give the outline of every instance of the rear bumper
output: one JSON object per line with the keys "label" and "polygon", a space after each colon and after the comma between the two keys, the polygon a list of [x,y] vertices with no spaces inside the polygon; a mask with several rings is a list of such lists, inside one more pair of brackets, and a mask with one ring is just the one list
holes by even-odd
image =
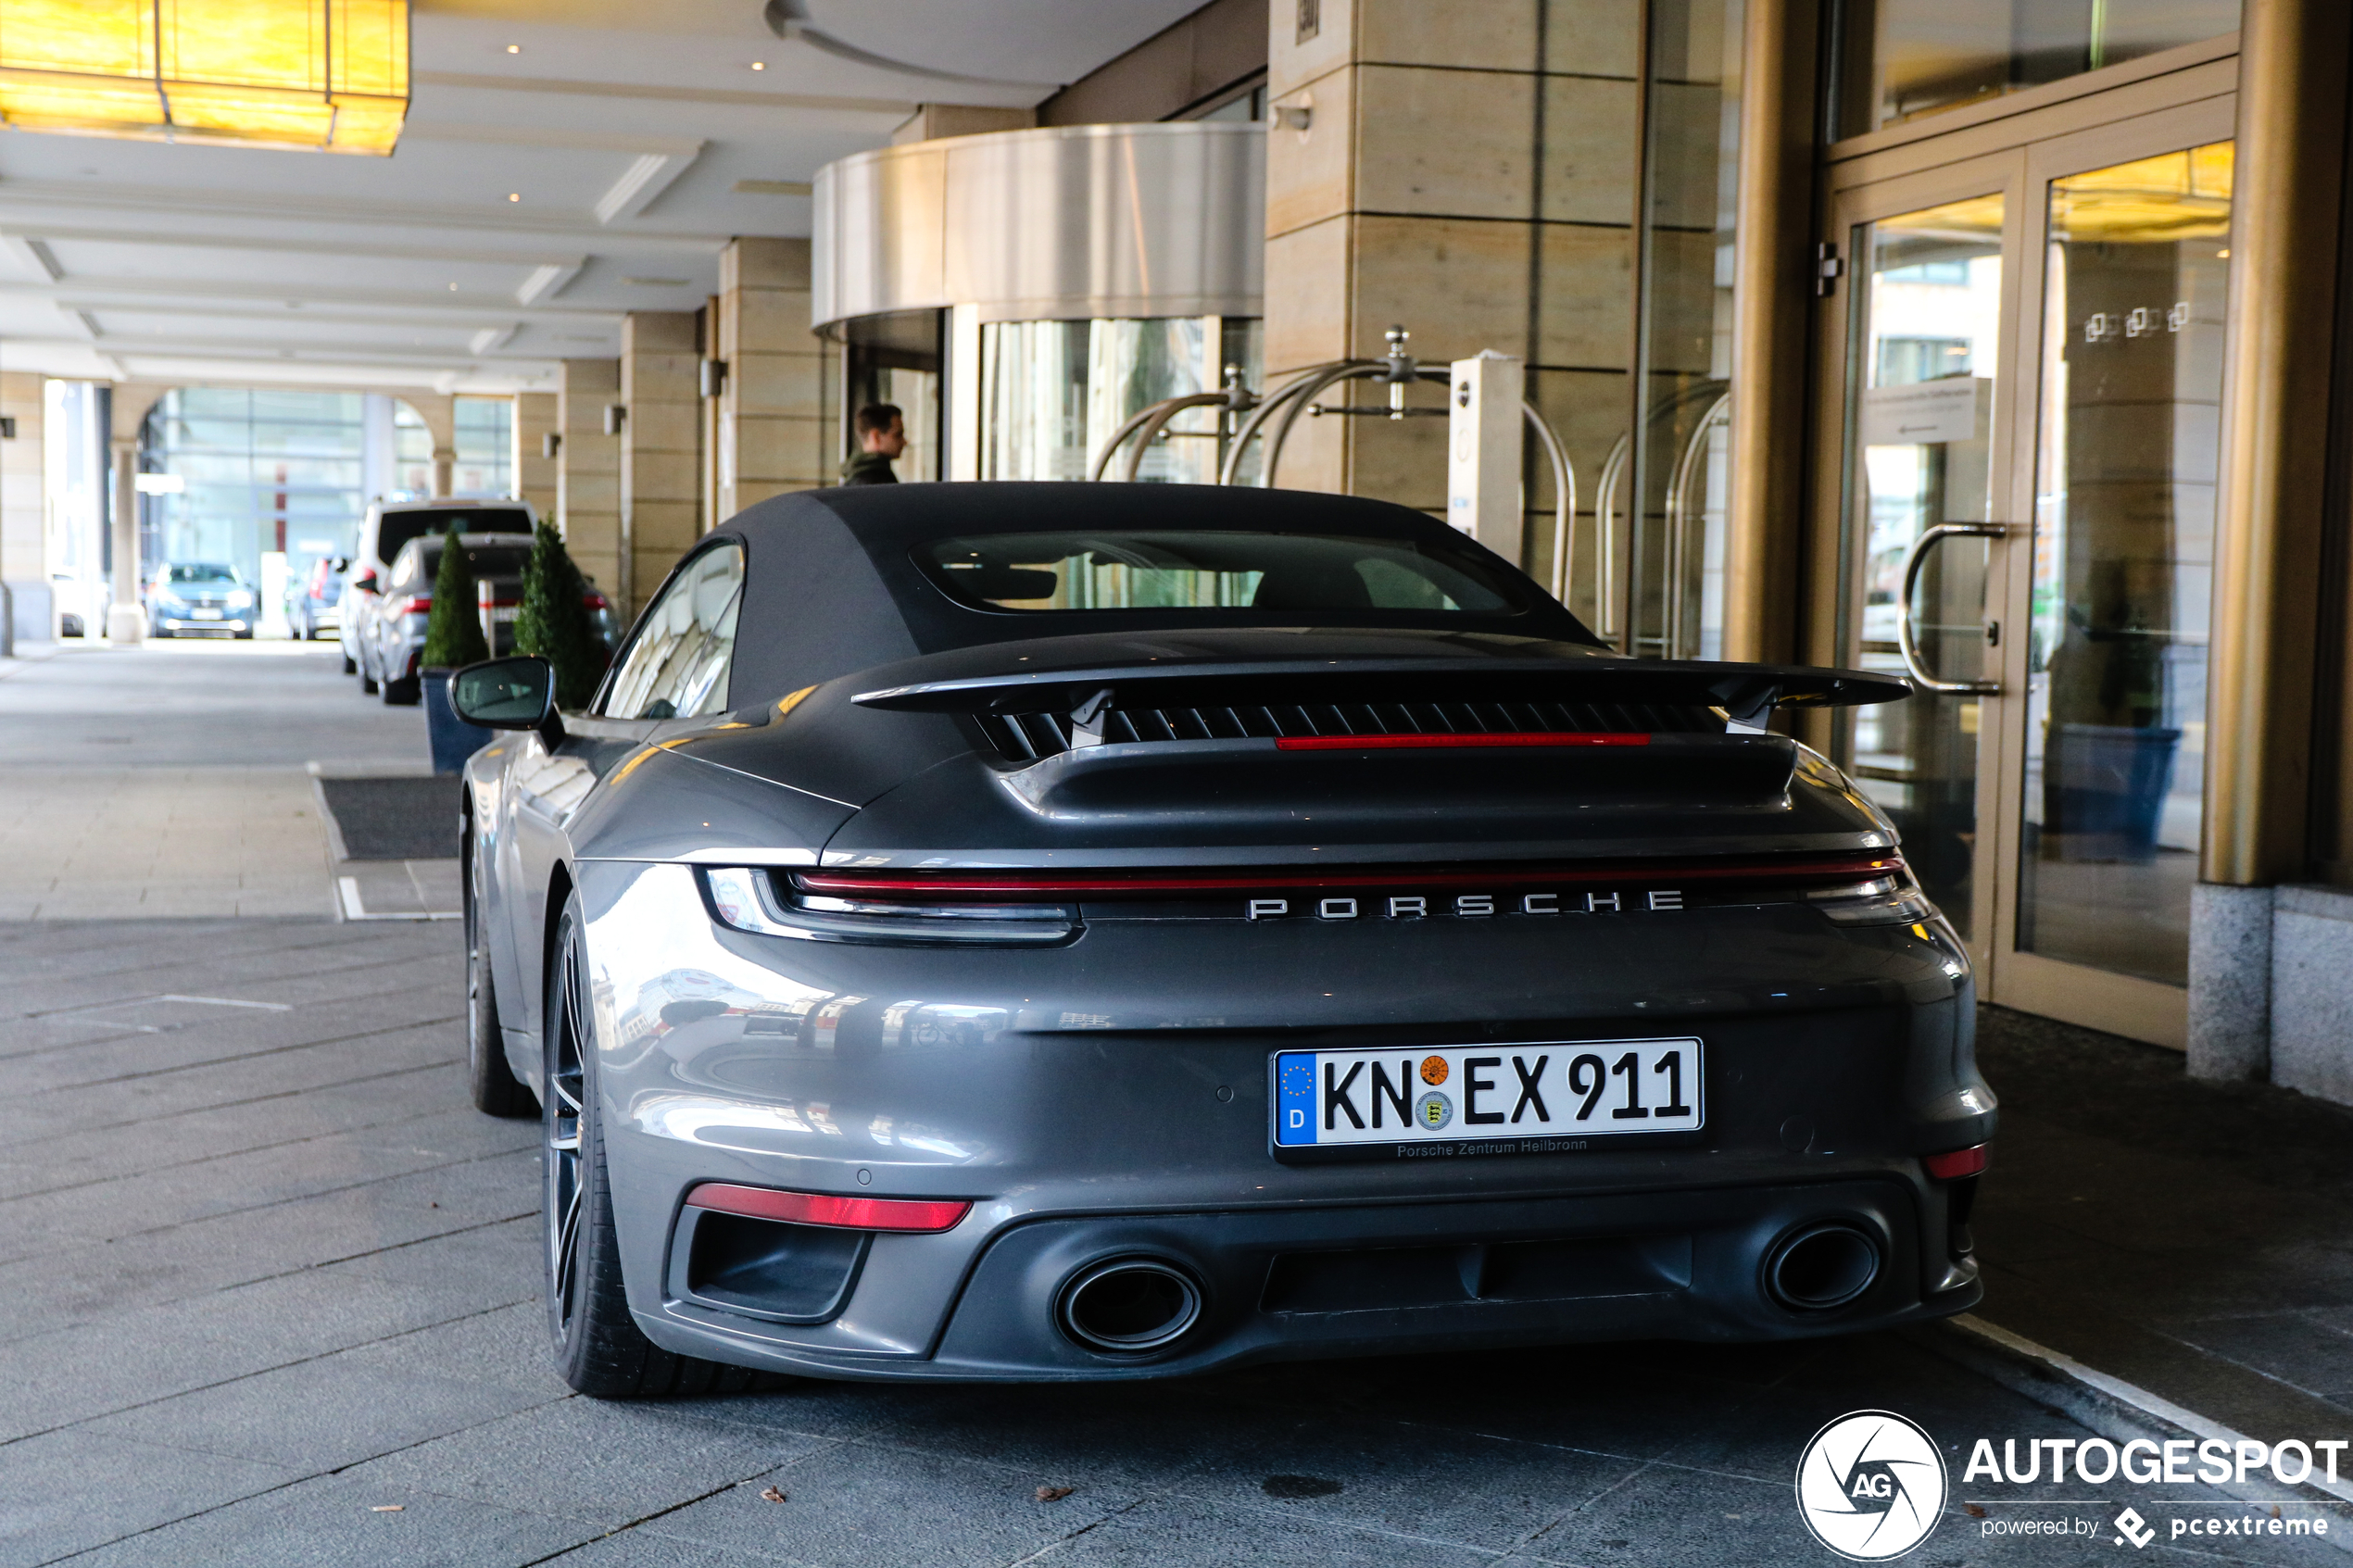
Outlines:
{"label": "rear bumper", "polygon": [[[598,1089],[631,1310],[648,1336],[677,1352],[819,1375],[868,1378],[1123,1379],[1279,1359],[1632,1337],[1745,1340],[1846,1332],[1965,1311],[1979,1296],[1973,1263],[1951,1255],[1945,1186],[1923,1175],[1919,1155],[1986,1141],[1994,1114],[1969,1047],[1973,995],[1958,951],[1928,928],[1832,929],[1813,912],[1704,914],[1669,944],[1628,924],[1247,933],[1242,945],[1207,922],[1097,925],[1065,948],[971,952],[796,942],[715,930],[685,867],[589,861],[579,866],[598,1012]],[[1272,1158],[1268,1061],[1275,1049],[1342,1043],[1628,1036],[1696,1035],[1706,1043],[1708,1124],[1693,1146],[1295,1165]],[[1157,1259],[1194,1283],[1202,1310],[1191,1330],[1147,1356],[1088,1350],[1056,1323],[1071,1280],[1106,1259]],[[702,1181],[862,1197],[972,1199],[974,1210],[947,1233],[853,1237],[800,1227],[715,1226],[684,1199]],[[1830,1310],[1796,1310],[1773,1299],[1765,1263],[1793,1233],[1828,1223],[1863,1236],[1876,1262],[1869,1287]]]}
{"label": "rear bumper", "polygon": [[[970,1237],[880,1236],[846,1268],[839,1316],[813,1327],[759,1321],[702,1298],[689,1261],[691,1222],[675,1233],[664,1292],[639,1325],[666,1348],[729,1362],[834,1378],[1092,1382],[1187,1374],[1261,1361],[1635,1339],[1758,1340],[1846,1333],[1953,1314],[1982,1296],[1974,1263],[1923,1257],[1921,1214],[1942,1221],[1942,1198],[1894,1172],[1818,1183],[1508,1201],[1034,1217]],[[1105,1352],[1081,1344],[1063,1327],[1060,1309],[1072,1284],[1106,1262],[1143,1260],[1171,1267],[1199,1286],[1199,1319],[1168,1346],[1143,1353]],[[1772,1298],[1766,1266],[1790,1238],[1826,1224],[1853,1227],[1880,1249],[1876,1278],[1856,1300],[1834,1310],[1795,1311]]]}

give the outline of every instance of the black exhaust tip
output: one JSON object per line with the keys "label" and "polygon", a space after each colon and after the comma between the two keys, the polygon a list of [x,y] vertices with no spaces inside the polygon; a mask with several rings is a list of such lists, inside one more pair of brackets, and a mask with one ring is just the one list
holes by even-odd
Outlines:
{"label": "black exhaust tip", "polygon": [[1201,1316],[1202,1296],[1191,1277],[1177,1267],[1153,1260],[1130,1258],[1098,1264],[1075,1275],[1062,1292],[1058,1313],[1059,1324],[1069,1336],[1089,1348],[1118,1353],[1136,1353],[1158,1348],[1177,1339],[1191,1328]]}
{"label": "black exhaust tip", "polygon": [[1768,1255],[1763,1274],[1768,1294],[1778,1304],[1795,1311],[1823,1311],[1844,1306],[1865,1294],[1875,1282],[1881,1265],[1881,1246],[1874,1236],[1852,1224],[1826,1222],[1803,1227],[1783,1237]]}

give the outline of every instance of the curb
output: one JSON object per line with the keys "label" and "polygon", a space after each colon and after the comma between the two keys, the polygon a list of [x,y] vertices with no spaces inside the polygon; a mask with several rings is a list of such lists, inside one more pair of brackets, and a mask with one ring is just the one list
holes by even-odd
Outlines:
{"label": "curb", "polygon": [[[1906,1335],[1921,1346],[2113,1441],[2217,1439],[2235,1445],[2244,1436],[2192,1411],[1971,1314],[1962,1314]],[[2291,1499],[2315,1504],[2353,1504],[2353,1481],[2341,1474],[2334,1482],[2317,1474],[2302,1484],[2227,1482],[2212,1485],[2215,1492],[2243,1502],[2268,1504]],[[2353,1555],[2353,1530],[2322,1537],[2340,1551]]]}

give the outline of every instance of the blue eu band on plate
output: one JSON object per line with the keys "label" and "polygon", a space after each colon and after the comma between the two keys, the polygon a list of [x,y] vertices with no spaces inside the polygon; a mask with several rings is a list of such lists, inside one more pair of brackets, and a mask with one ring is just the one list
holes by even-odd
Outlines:
{"label": "blue eu band on plate", "polygon": [[1557,1140],[1697,1132],[1704,1124],[1703,1044],[1695,1037],[1661,1039],[1507,1043],[1447,1047],[1280,1053],[1276,1057],[1275,1141],[1277,1149],[1469,1140],[1542,1140],[1546,1152],[1559,1151]]}

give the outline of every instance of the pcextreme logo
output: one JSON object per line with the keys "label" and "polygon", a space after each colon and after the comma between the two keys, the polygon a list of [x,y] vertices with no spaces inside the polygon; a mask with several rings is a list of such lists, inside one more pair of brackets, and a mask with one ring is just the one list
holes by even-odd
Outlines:
{"label": "pcextreme logo", "polygon": [[1795,1487],[1800,1514],[1809,1531],[1826,1549],[1851,1561],[1875,1562],[1901,1557],[1923,1542],[1933,1530],[1946,1502],[1948,1481],[1943,1455],[1923,1429],[1902,1415],[1881,1411],[1862,1411],[1841,1416],[1822,1427],[1805,1447],[1797,1469]]}

